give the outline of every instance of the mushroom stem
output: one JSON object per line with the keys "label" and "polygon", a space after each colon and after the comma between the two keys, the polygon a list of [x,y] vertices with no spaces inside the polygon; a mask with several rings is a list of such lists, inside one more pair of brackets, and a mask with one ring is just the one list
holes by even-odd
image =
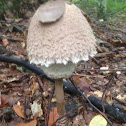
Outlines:
{"label": "mushroom stem", "polygon": [[66,112],[65,111],[65,104],[64,97],[63,84],[63,79],[56,79],[55,82],[55,92],[56,96],[57,106],[58,115],[59,117],[63,116]]}

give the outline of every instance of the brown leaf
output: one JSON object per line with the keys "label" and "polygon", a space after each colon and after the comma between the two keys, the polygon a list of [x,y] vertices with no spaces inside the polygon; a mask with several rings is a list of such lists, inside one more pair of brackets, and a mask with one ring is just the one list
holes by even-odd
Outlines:
{"label": "brown leaf", "polygon": [[80,83],[80,82],[79,78],[82,76],[74,76],[73,79],[76,84]]}
{"label": "brown leaf", "polygon": [[79,88],[83,90],[84,90],[88,91],[93,90],[93,91],[97,89],[94,89],[90,84],[90,80],[88,80],[84,75],[83,77],[79,76],[74,76],[74,78],[73,79],[77,86]]}
{"label": "brown leaf", "polygon": [[3,42],[3,46],[6,47],[9,43],[7,39],[5,38],[1,41]]}
{"label": "brown leaf", "polygon": [[52,126],[53,123],[58,119],[57,108],[52,108],[51,113],[50,111],[49,119],[48,126]]}
{"label": "brown leaf", "polygon": [[105,99],[108,104],[112,106],[113,102],[112,97],[112,95],[109,91],[109,93],[105,95]]}
{"label": "brown leaf", "polygon": [[25,118],[25,116],[24,112],[23,107],[18,105],[14,105],[13,108],[17,115],[23,118]]}
{"label": "brown leaf", "polygon": [[39,84],[37,82],[33,82],[33,84],[31,86],[32,96],[35,92],[35,91],[39,89]]}
{"label": "brown leaf", "polygon": [[37,120],[35,119],[27,123],[21,123],[14,126],[36,126],[37,124]]}
{"label": "brown leaf", "polygon": [[0,108],[4,107],[8,102],[8,97],[5,95],[1,95],[1,103]]}

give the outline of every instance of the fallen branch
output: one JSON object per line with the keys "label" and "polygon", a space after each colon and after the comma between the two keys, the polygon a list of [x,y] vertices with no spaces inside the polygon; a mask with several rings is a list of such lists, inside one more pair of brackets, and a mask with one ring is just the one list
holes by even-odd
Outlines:
{"label": "fallen branch", "polygon": [[[126,113],[121,112],[120,110],[116,108],[105,103],[103,103],[104,104],[105,112],[107,115],[118,122],[122,123],[126,123]],[[93,96],[90,96],[88,97],[92,104],[96,106],[96,107],[102,111],[103,110],[102,106],[102,102],[100,102],[102,101]]]}

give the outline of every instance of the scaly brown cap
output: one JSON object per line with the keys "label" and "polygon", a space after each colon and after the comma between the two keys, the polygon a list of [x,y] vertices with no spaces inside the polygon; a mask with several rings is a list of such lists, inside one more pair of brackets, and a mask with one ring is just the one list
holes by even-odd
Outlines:
{"label": "scaly brown cap", "polygon": [[[70,4],[65,4],[65,10],[63,15],[60,19],[55,22],[51,23],[43,23],[38,20],[38,16],[39,12],[40,11],[42,6],[37,10],[31,20],[28,32],[27,43],[27,49],[29,60],[33,63],[41,65],[45,73],[50,77],[57,78],[70,76],[71,74],[74,70],[77,63],[82,60],[87,61],[89,58],[89,56],[93,57],[96,53],[95,42],[96,41],[91,28],[89,24],[86,19],[81,12],[80,9],[73,4],[69,5]],[[66,67],[66,71],[62,72],[61,71],[60,67],[64,66],[63,67],[67,66]],[[48,72],[49,68],[52,72],[52,74],[49,70]],[[71,66],[73,68],[68,68]],[[70,71],[69,73],[69,69],[71,69]],[[55,73],[57,73],[56,77]],[[53,68],[51,67],[54,66]]]}

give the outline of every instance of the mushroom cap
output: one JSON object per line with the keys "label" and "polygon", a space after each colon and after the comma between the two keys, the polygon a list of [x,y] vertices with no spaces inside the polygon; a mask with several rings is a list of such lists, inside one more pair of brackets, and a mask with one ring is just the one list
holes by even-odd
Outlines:
{"label": "mushroom cap", "polygon": [[59,0],[55,1],[49,1],[44,4],[42,4],[40,8],[39,7],[38,12],[35,13],[38,13],[38,20],[44,23],[47,23],[54,22],[60,18],[63,14],[65,9],[65,4],[63,0]]}
{"label": "mushroom cap", "polygon": [[35,13],[31,20],[30,25],[28,30],[27,43],[27,50],[29,59],[31,63],[39,64],[44,71],[49,77],[56,78],[60,78],[67,77],[71,75],[75,68],[77,63],[82,60],[87,61],[89,58],[89,56],[93,57],[96,53],[96,48],[95,41],[96,41],[91,28],[89,24],[86,19],[81,12],[80,9],[73,4],[69,4],[65,3],[65,10],[63,16],[58,20],[52,23],[43,23],[38,20],[39,9],[40,11],[42,6],[41,5]]}

